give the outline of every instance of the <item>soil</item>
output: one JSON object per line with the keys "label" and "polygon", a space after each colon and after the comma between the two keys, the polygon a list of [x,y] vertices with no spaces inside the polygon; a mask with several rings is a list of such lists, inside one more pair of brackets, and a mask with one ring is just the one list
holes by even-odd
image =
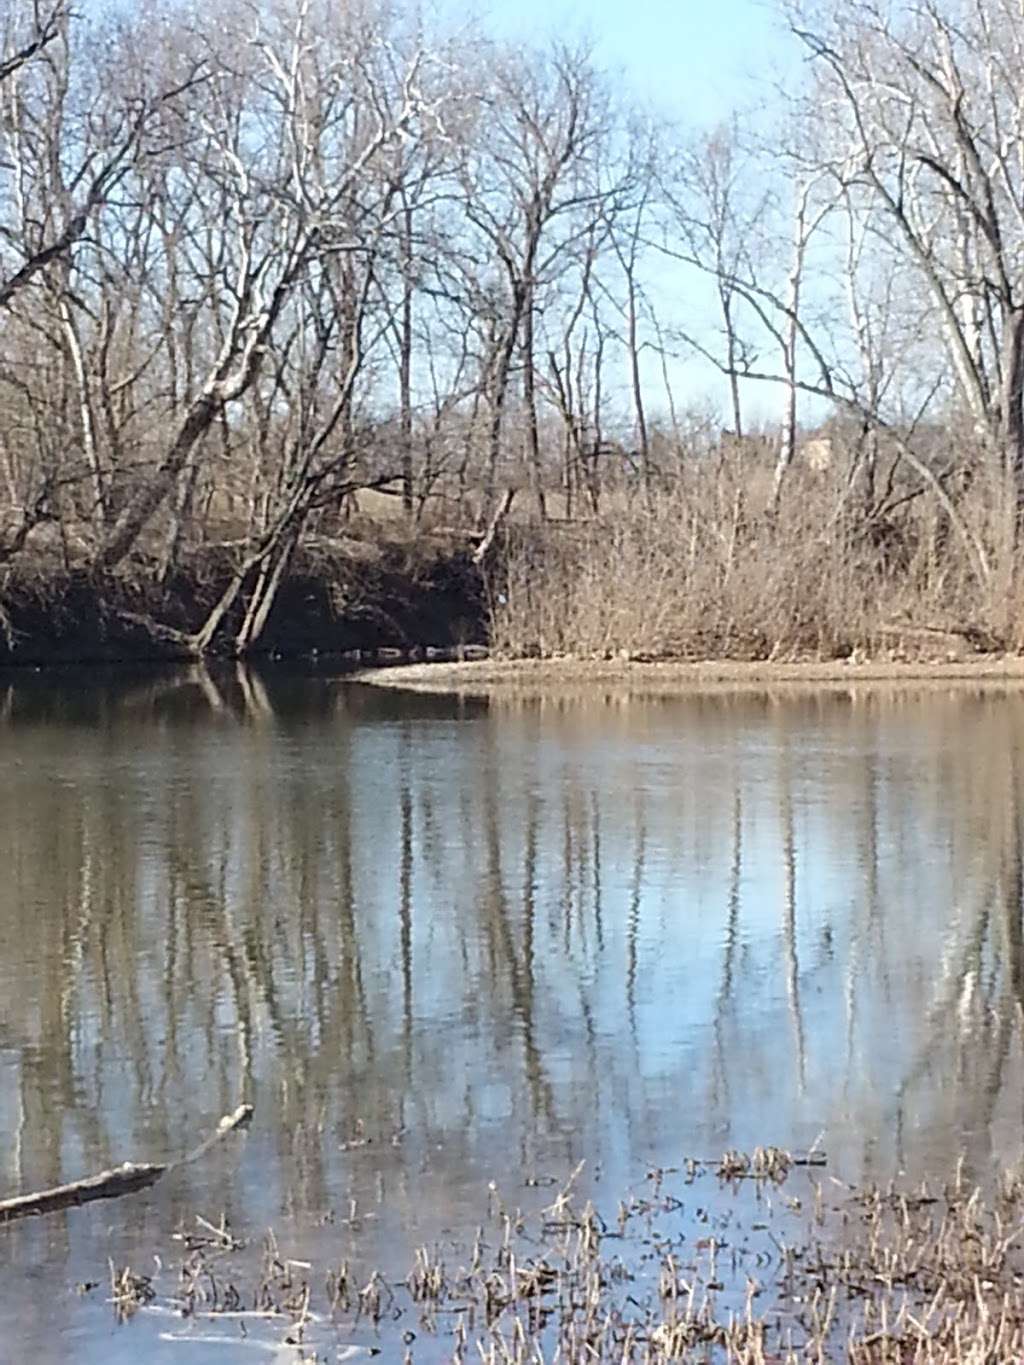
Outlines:
{"label": "soil", "polygon": [[[394,547],[370,548],[357,544],[303,553],[282,585],[255,654],[296,657],[359,650],[392,649],[405,652],[430,645],[443,649],[485,643],[486,613],[481,575],[464,550]],[[131,576],[104,576],[47,564],[28,564],[7,579],[0,597],[0,666],[161,661],[189,656],[179,634],[197,630],[220,595],[231,571],[230,554],[221,546],[196,555],[174,576],[161,584],[143,568],[133,568]],[[212,653],[227,652],[239,612],[227,618]]]}

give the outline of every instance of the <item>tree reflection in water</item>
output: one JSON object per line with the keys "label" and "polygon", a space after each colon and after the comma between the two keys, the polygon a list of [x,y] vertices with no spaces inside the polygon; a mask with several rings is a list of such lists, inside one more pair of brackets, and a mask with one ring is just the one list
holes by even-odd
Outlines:
{"label": "tree reflection in water", "polygon": [[[964,1152],[974,1172],[1020,1155],[1024,992],[1021,819],[1024,698],[951,687],[726,693],[648,701],[609,694],[484,701],[387,694],[328,677],[192,670],[131,680],[14,681],[3,690],[0,801],[5,856],[0,898],[0,1180],[4,1191],[57,1182],[129,1157],[175,1154],[242,1097],[258,1106],[248,1142],[136,1205],[137,1224],[115,1236],[139,1243],[197,1207],[232,1208],[259,1224],[291,1216],[311,1237],[331,1210],[335,1237],[404,1265],[408,1248],[441,1227],[472,1221],[488,1181],[565,1172],[584,1156],[611,1196],[650,1164],[765,1142],[805,1149],[820,1136],[845,1177],[947,1170]],[[60,1218],[9,1243],[49,1267],[109,1251],[96,1223]]]}

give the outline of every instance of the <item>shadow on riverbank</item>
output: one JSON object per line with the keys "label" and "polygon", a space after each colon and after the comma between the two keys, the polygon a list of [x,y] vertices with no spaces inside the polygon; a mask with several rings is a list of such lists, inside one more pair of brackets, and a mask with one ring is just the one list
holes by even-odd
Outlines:
{"label": "shadow on riverbank", "polygon": [[[432,553],[396,546],[373,555],[336,555],[328,562],[299,557],[278,590],[265,626],[248,657],[299,656],[383,651],[385,655],[422,657],[427,649],[439,654],[480,647],[486,639],[486,610],[482,575],[468,553],[450,548]],[[0,666],[176,661],[203,653],[213,658],[232,656],[243,614],[241,605],[226,613],[217,635],[199,651],[195,639],[222,597],[232,570],[227,556],[211,554],[163,581],[137,572],[128,578],[41,565],[6,580],[0,602]]]}

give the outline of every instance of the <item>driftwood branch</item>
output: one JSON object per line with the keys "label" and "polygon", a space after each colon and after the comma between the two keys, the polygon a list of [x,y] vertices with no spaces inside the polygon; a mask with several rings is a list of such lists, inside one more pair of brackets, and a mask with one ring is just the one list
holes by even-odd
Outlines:
{"label": "driftwood branch", "polygon": [[176,1161],[160,1163],[139,1163],[127,1162],[93,1176],[48,1189],[24,1194],[0,1201],[0,1224],[27,1216],[43,1214],[101,1199],[118,1197],[150,1187],[169,1171],[199,1159],[225,1136],[248,1123],[253,1113],[252,1105],[242,1104],[232,1113],[222,1118],[215,1131],[184,1157]]}

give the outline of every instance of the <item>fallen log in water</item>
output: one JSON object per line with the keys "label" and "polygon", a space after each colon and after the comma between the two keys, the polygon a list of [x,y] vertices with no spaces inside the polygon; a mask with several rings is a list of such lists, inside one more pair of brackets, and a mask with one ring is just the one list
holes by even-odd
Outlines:
{"label": "fallen log in water", "polygon": [[223,1117],[216,1130],[184,1157],[175,1161],[159,1163],[126,1163],[92,1176],[48,1189],[19,1195],[0,1201],[0,1224],[24,1217],[43,1214],[101,1199],[119,1197],[150,1187],[169,1171],[197,1160],[225,1136],[246,1124],[252,1118],[252,1105],[242,1104],[232,1113]]}

